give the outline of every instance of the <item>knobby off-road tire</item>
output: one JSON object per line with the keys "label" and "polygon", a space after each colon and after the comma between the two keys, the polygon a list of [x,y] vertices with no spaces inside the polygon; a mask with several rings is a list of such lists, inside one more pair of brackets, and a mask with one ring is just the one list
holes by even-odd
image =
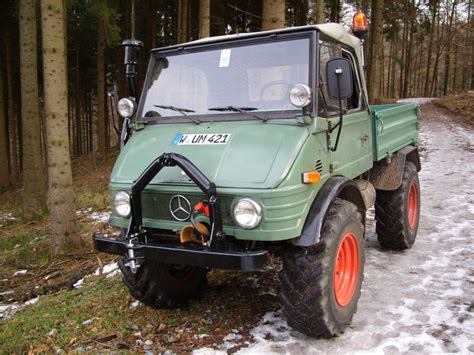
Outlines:
{"label": "knobby off-road tire", "polygon": [[406,162],[400,187],[394,191],[377,191],[375,207],[376,229],[378,240],[382,247],[394,250],[401,250],[409,248],[413,245],[417,234],[420,212],[420,188],[417,170],[415,165],[411,162]]}
{"label": "knobby off-road tire", "polygon": [[365,258],[364,248],[365,244],[363,227],[360,214],[354,204],[336,198],[325,217],[322,229],[321,240],[317,245],[307,248],[295,248],[283,256],[283,268],[280,273],[281,289],[280,296],[283,312],[290,326],[304,334],[314,337],[330,337],[340,334],[351,321],[356,310],[361,288]]}
{"label": "knobby off-road tire", "polygon": [[156,308],[165,307],[176,307],[184,305],[198,294],[201,287],[207,280],[206,275],[208,270],[203,268],[186,266],[182,266],[146,261],[142,264],[134,275],[122,260],[118,264],[123,275],[123,281],[128,288],[131,295],[135,298],[143,303]]}

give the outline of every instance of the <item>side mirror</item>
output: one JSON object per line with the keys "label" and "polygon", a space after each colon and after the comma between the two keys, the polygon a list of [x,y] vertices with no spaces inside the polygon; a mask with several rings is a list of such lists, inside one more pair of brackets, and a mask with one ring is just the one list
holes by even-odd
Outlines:
{"label": "side mirror", "polygon": [[327,80],[328,96],[332,99],[341,100],[350,98],[353,94],[353,77],[352,68],[351,64],[349,60],[344,58],[334,58],[336,59],[329,60],[326,65],[326,72]]}

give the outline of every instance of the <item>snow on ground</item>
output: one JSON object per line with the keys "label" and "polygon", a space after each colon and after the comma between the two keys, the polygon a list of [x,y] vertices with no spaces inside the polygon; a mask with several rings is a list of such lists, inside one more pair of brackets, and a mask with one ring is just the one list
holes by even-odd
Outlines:
{"label": "snow on ground", "polygon": [[14,214],[11,213],[8,213],[0,212],[0,228],[4,226],[9,221],[14,221],[18,219],[12,215]]}
{"label": "snow on ground", "polygon": [[102,223],[104,224],[108,223],[110,216],[111,212],[97,212],[95,211],[91,208],[85,208],[77,211],[76,210],[76,214],[77,218],[86,216],[85,217],[98,223]]}
{"label": "snow on ground", "polygon": [[[387,353],[394,354],[404,352],[417,353],[474,352],[474,287],[474,252],[471,229],[474,221],[473,193],[474,189],[474,161],[473,132],[461,127],[439,112],[435,112],[430,119],[423,121],[420,136],[423,153],[422,170],[420,174],[422,200],[421,219],[416,243],[412,249],[401,252],[382,251],[377,242],[373,223],[368,230],[368,241],[366,251],[365,277],[359,305],[352,324],[342,336],[328,340],[309,338],[291,329],[286,322],[280,311],[267,313],[256,327],[250,331],[255,341],[249,347],[240,349],[239,354],[266,354],[289,353],[302,354],[339,353]],[[219,354],[223,352],[204,347],[195,352],[199,354]],[[369,219],[373,218],[373,212],[369,210]]]}
{"label": "snow on ground", "polygon": [[35,297],[35,298],[29,300],[22,304],[21,304],[17,302],[10,304],[0,304],[0,320],[3,319],[7,319],[11,317],[17,312],[26,307],[29,306],[33,305],[37,303],[39,299],[39,297]]}
{"label": "snow on ground", "polygon": [[399,103],[411,103],[426,104],[431,102],[435,98],[407,98],[403,99],[400,99],[396,102]]}
{"label": "snow on ground", "polygon": [[79,288],[83,286],[85,280],[91,276],[106,275],[106,278],[110,278],[120,273],[120,271],[117,262],[112,262],[110,263],[105,265],[104,267],[96,269],[94,273],[85,276],[81,279],[76,282],[73,286],[75,288]]}

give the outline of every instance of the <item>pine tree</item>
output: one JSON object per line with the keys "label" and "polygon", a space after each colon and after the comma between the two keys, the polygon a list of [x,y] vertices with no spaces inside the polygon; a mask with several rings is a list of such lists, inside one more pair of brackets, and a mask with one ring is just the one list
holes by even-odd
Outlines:
{"label": "pine tree", "polygon": [[7,130],[5,109],[4,94],[3,72],[4,71],[0,70],[0,189],[4,189],[8,187],[10,183],[9,169],[8,164],[8,134]]}
{"label": "pine tree", "polygon": [[36,0],[21,0],[19,6],[20,30],[20,72],[22,106],[21,107],[23,158],[23,218],[28,221],[37,218],[46,208],[46,182],[43,163],[42,153],[40,117],[38,97],[37,63],[36,22]]}
{"label": "pine tree", "polygon": [[313,1],[314,13],[314,23],[316,24],[320,24],[324,23],[324,0],[315,0]]}
{"label": "pine tree", "polygon": [[69,251],[77,250],[81,243],[80,236],[76,233],[75,216],[75,207],[68,133],[68,115],[67,98],[68,92],[66,66],[65,30],[64,21],[66,21],[63,0],[41,0],[44,91],[48,169],[49,200],[51,227],[51,252],[53,256]]}
{"label": "pine tree", "polygon": [[383,16],[384,0],[372,0],[371,30],[370,35],[370,48],[368,72],[368,88],[369,100],[373,102],[379,98],[379,86],[381,71],[383,70],[382,66],[383,56]]}
{"label": "pine tree", "polygon": [[199,3],[199,38],[202,38],[209,37],[210,29],[210,0],[200,0]]}

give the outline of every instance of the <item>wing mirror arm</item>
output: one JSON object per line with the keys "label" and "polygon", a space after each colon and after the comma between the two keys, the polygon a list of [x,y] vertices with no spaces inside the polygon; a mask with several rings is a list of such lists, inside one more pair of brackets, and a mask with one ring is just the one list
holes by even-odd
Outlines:
{"label": "wing mirror arm", "polygon": [[336,68],[335,71],[337,86],[338,95],[339,109],[339,122],[335,126],[330,129],[329,130],[330,134],[336,128],[338,128],[338,130],[335,143],[333,147],[329,147],[331,151],[336,151],[337,149],[343,124],[343,115],[342,102],[340,86],[340,78],[343,72],[341,68]]}

